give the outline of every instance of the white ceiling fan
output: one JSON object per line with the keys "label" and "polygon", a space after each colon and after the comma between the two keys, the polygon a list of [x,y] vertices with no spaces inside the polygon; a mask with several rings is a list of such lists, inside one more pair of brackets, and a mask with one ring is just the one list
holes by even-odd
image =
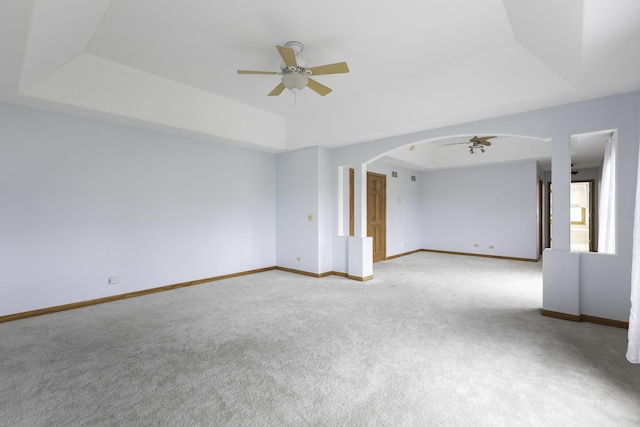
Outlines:
{"label": "white ceiling fan", "polygon": [[324,97],[333,90],[309,77],[311,76],[344,73],[348,73],[349,69],[346,62],[342,62],[306,68],[306,62],[297,55],[305,48],[302,43],[295,41],[289,41],[283,46],[278,45],[276,47],[283,61],[280,67],[280,71],[262,71],[238,70],[237,74],[263,74],[282,75],[281,82],[267,96],[276,96],[281,94],[285,88],[295,93],[307,87]]}

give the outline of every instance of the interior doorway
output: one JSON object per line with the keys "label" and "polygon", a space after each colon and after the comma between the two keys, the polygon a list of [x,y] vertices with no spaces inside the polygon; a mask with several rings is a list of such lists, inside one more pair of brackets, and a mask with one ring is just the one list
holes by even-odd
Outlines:
{"label": "interior doorway", "polygon": [[545,248],[551,248],[551,243],[552,237],[551,239],[552,219],[552,185],[550,181],[547,184],[547,197],[546,212],[547,224],[546,231]]}
{"label": "interior doorway", "polygon": [[[595,206],[595,200],[594,179],[571,182],[570,203],[570,250],[578,252],[597,252],[597,244],[595,234],[595,224],[597,219],[594,208]],[[546,246],[551,248],[552,210],[552,185],[550,181],[548,184],[548,201],[547,220],[548,224],[547,231]]]}
{"label": "interior doorway", "polygon": [[571,183],[570,204],[571,202],[570,213],[570,237],[571,235],[570,247],[571,251],[588,252],[595,252],[594,225],[594,180],[586,180],[584,181],[575,181]]}
{"label": "interior doorway", "polygon": [[539,179],[537,187],[537,232],[538,236],[537,243],[537,250],[538,256],[541,256],[544,248],[543,245],[543,205],[544,185],[542,179]]}
{"label": "interior doorway", "polygon": [[381,261],[386,259],[386,175],[369,172],[367,174],[367,236],[373,237],[373,262]]}

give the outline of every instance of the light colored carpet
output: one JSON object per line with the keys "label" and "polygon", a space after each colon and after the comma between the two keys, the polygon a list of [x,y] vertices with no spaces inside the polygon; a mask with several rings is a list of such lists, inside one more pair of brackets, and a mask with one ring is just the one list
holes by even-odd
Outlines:
{"label": "light colored carpet", "polygon": [[0,324],[0,424],[4,426],[113,425],[191,426],[195,425],[292,426],[407,426],[411,425],[466,426],[640,426],[640,366],[625,362],[626,330],[586,323],[574,323],[541,316],[541,264],[425,252],[375,264],[373,281],[361,283],[337,277],[315,279],[276,270],[77,310]]}

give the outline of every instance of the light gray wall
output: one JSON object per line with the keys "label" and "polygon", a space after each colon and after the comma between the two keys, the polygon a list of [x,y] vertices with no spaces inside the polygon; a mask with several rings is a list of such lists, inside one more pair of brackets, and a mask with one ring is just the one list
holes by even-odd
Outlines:
{"label": "light gray wall", "polygon": [[319,273],[319,198],[319,147],[310,147],[303,149],[277,154],[277,214],[276,218],[277,242],[277,256],[276,261],[278,266],[293,269],[314,273]]}
{"label": "light gray wall", "polygon": [[[628,321],[630,306],[630,296],[633,218],[635,203],[635,189],[637,177],[639,138],[640,130],[637,125],[637,116],[638,112],[637,93],[625,94],[624,110],[619,112],[620,117],[616,125],[608,128],[618,130],[617,172],[616,184],[617,188],[617,213],[616,254],[580,253],[580,313],[600,317]],[[629,120],[633,116],[633,121]]]}
{"label": "light gray wall", "polygon": [[[570,135],[608,129],[619,130],[618,246],[616,255],[581,254],[579,277],[556,277],[558,283],[578,279],[581,313],[620,320],[628,319],[630,290],[631,246],[640,125],[640,93],[636,92],[514,115],[399,136],[330,150],[317,148],[274,155],[0,104],[0,210],[0,250],[2,271],[0,315],[36,309],[213,276],[276,265],[314,272],[347,271],[346,238],[336,236],[337,167],[371,162],[388,151],[434,137],[467,133],[492,133],[550,137],[562,144],[569,144]],[[106,277],[116,275],[122,277],[119,285],[106,286]],[[562,154],[558,165],[570,162],[567,151],[566,159]],[[401,248],[390,248],[390,255]]]}
{"label": "light gray wall", "polygon": [[[275,155],[19,107],[0,104],[0,290],[0,316],[270,266],[275,265],[275,220],[276,162]],[[107,285],[108,276],[120,276],[120,284]]]}
{"label": "light gray wall", "polygon": [[[618,198],[618,246],[616,255],[594,254],[580,254],[579,259],[579,269],[554,269],[550,286],[561,286],[565,283],[577,283],[580,289],[574,293],[561,293],[568,298],[575,298],[581,301],[559,301],[555,306],[559,312],[564,307],[577,306],[585,314],[619,320],[627,320],[629,312],[632,231],[639,139],[639,118],[638,107],[640,96],[638,91],[474,122],[396,136],[333,149],[333,167],[369,163],[390,151],[434,138],[464,134],[492,134],[521,135],[542,138],[551,138],[553,142],[553,169],[559,173],[553,179],[558,184],[563,183],[562,188],[556,189],[554,202],[555,220],[553,226],[558,228],[553,251],[557,266],[565,265],[563,258],[569,255],[569,181],[570,152],[569,147],[571,135],[614,129],[619,131]],[[337,262],[344,264],[345,240],[336,237],[334,247]],[[606,288],[607,302],[602,301],[602,294]]]}
{"label": "light gray wall", "polygon": [[428,249],[532,259],[537,259],[536,190],[538,170],[536,161],[454,169],[429,171],[423,173],[422,209],[422,228],[423,248]]}
{"label": "light gray wall", "polygon": [[[421,234],[417,231],[421,230],[421,185],[423,180],[421,172],[403,167],[393,165],[380,161],[376,161],[369,165],[368,171],[386,175],[387,193],[387,206],[386,217],[387,221],[386,234],[386,251],[387,257],[422,249]],[[397,171],[397,178],[392,177],[392,171]],[[416,176],[416,181],[411,181],[411,176]]]}
{"label": "light gray wall", "polygon": [[337,219],[336,208],[332,197],[331,174],[331,152],[328,148],[322,147],[318,147],[318,215],[317,219],[318,229],[318,262],[317,273],[324,273],[332,271],[332,258],[330,251],[332,244],[331,231],[333,227],[333,221]]}

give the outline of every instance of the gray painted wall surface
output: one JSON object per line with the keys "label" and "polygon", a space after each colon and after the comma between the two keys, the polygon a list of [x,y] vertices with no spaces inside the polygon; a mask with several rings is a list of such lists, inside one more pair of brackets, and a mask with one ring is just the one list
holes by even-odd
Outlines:
{"label": "gray painted wall surface", "polygon": [[[0,316],[270,266],[275,265],[275,155],[40,111],[0,104],[0,269]],[[119,284],[107,285],[109,276],[119,276]]]}
{"label": "gray painted wall surface", "polygon": [[425,172],[422,196],[423,212],[422,223],[423,245],[425,249],[430,249],[531,259],[537,259],[536,189],[537,165],[535,161],[526,162]]}
{"label": "gray painted wall surface", "polygon": [[[580,313],[626,321],[629,311],[631,245],[640,125],[640,92],[636,92],[508,116],[425,131],[334,149],[319,147],[274,155],[7,105],[0,105],[0,196],[3,201],[0,213],[2,272],[0,315],[19,312],[203,278],[276,265],[319,273],[331,270],[346,272],[348,263],[346,239],[337,234],[337,166],[370,163],[388,151],[431,138],[455,134],[498,133],[554,138],[554,182],[568,186],[569,149],[570,135],[616,128],[619,133],[618,246],[616,255],[579,254],[579,271],[553,270],[553,283],[578,282],[578,301],[558,301],[560,305],[579,305]],[[416,205],[423,204],[427,175],[417,175],[422,194],[406,193],[393,215],[403,213],[405,221],[389,242],[389,256],[413,245],[405,231],[426,218],[424,210],[416,222]],[[558,218],[568,217],[568,187],[558,202]],[[553,249],[556,264],[561,266],[568,242]],[[568,225],[557,221],[562,241],[568,234]],[[515,169],[506,175],[515,182],[524,177]],[[120,275],[120,284],[108,286],[106,278]],[[520,206],[504,206],[500,209],[519,212]],[[534,165],[530,174],[533,188],[537,174]],[[576,298],[574,292],[559,293],[564,298]],[[421,235],[423,227],[416,225],[415,234]],[[474,212],[480,218],[492,212]]]}
{"label": "gray painted wall surface", "polygon": [[277,158],[277,208],[276,225],[277,235],[276,262],[278,266],[314,273],[319,273],[319,254],[318,250],[319,234],[318,222],[319,204],[319,161],[318,146],[279,154]]}
{"label": "gray painted wall surface", "polygon": [[[633,92],[491,119],[402,135],[334,149],[333,154],[333,166],[354,165],[371,162],[392,150],[434,138],[465,134],[519,135],[553,139],[553,148],[554,201],[554,266],[564,266],[563,258],[567,257],[567,264],[579,266],[567,269],[555,268],[546,274],[550,286],[561,286],[566,283],[575,283],[577,288],[571,291],[554,293],[567,300],[554,302],[559,310],[565,307],[577,308],[580,313],[619,320],[628,320],[629,308],[632,233],[636,175],[638,159],[639,93]],[[595,254],[580,254],[578,263],[569,262],[569,212],[570,154],[569,145],[571,135],[600,131],[616,128],[619,136],[618,167],[618,247],[615,255]],[[345,241],[337,238],[333,252],[343,259]]]}

